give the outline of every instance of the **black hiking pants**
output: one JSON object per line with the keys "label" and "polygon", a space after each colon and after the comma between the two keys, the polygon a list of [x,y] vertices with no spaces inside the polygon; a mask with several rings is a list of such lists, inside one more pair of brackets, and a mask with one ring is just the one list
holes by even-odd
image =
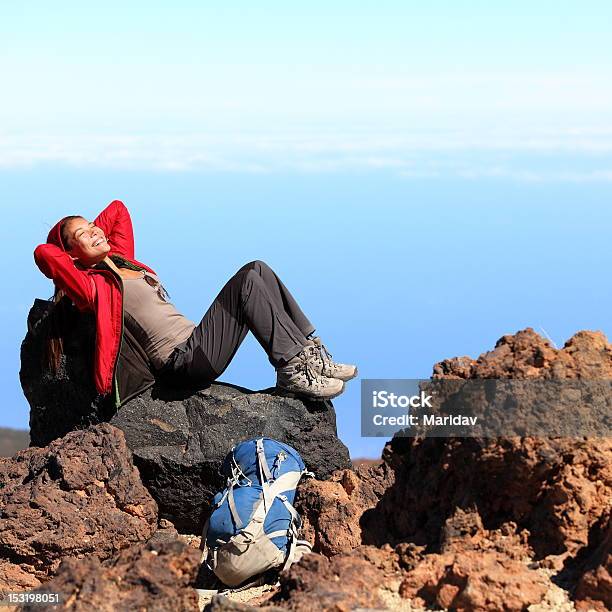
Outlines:
{"label": "black hiking pants", "polygon": [[270,362],[275,367],[282,366],[301,351],[307,342],[307,337],[316,329],[304,314],[291,294],[273,270],[262,261],[253,261],[240,268],[223,287],[187,341],[176,347],[160,373],[163,377],[176,382],[200,384],[212,381],[219,377],[227,367],[250,329],[267,354]]}

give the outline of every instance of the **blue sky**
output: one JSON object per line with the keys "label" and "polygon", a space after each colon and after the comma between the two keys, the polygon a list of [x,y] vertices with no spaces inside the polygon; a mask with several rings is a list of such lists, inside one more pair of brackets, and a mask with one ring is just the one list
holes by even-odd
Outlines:
{"label": "blue sky", "polygon": [[[485,166],[446,168],[442,172],[542,176],[507,163],[504,156],[518,152],[580,151],[595,156],[611,150],[612,57],[609,51],[609,26],[612,8],[608,2],[431,2],[309,3],[300,7],[279,2],[236,2],[226,6],[210,3],[107,2],[97,7],[79,2],[4,3],[0,11],[0,67],[3,73],[1,165],[12,167],[42,161],[121,168],[268,171],[385,167],[420,175],[432,174],[432,152],[480,151],[487,154]],[[591,178],[598,166],[572,178]]]}
{"label": "blue sky", "polygon": [[[529,325],[544,329],[560,345],[579,328],[610,330],[610,249],[612,178],[612,58],[608,41],[612,7],[608,2],[429,2],[324,3],[236,2],[222,7],[207,3],[108,2],[98,7],[62,2],[4,3],[0,9],[0,67],[4,79],[0,102],[0,200],[6,220],[0,232],[7,253],[0,265],[14,292],[3,304],[2,377],[5,399],[0,425],[27,427],[28,408],[18,383],[19,345],[25,331],[25,317],[34,297],[48,297],[52,287],[33,265],[32,251],[58,217],[78,211],[93,217],[110,199],[123,199],[134,215],[138,256],[161,273],[178,307],[197,321],[223,283],[245,260],[264,259],[276,268],[318,326],[336,358],[358,361],[363,377],[426,377],[437,359],[489,350],[498,337]],[[357,382],[336,402],[340,432],[354,454],[377,454],[383,441],[359,438]],[[257,388],[273,384],[273,373],[257,345],[249,340],[223,378]]]}

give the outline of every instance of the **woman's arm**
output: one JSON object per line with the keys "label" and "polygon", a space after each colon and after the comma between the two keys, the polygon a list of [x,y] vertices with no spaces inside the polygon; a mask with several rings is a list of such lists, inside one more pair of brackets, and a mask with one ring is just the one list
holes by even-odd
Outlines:
{"label": "woman's arm", "polygon": [[134,259],[134,240],[133,229],[130,214],[122,201],[114,200],[95,218],[94,223],[103,230],[111,247],[111,252],[116,252],[125,256],[130,259]]}
{"label": "woman's arm", "polygon": [[54,244],[45,243],[37,246],[34,252],[34,258],[37,265],[43,274],[54,281],[73,301],[79,310],[94,310],[96,291],[93,279],[86,273],[77,269],[71,257]]}

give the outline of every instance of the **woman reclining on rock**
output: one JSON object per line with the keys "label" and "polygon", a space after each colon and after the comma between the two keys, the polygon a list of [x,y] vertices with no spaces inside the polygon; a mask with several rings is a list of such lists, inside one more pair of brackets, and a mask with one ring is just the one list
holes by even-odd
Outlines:
{"label": "woman reclining on rock", "polygon": [[[43,273],[54,281],[56,303],[66,294],[80,311],[94,311],[96,322],[96,345],[94,363],[94,380],[97,391],[103,395],[113,394],[116,407],[142,392],[159,378],[178,384],[197,385],[206,384],[218,378],[227,367],[249,330],[253,332],[277,372],[277,388],[322,401],[335,397],[343,391],[345,382],[357,376],[357,367],[334,362],[319,338],[314,335],[314,328],[285,286],[272,269],[260,260],[247,263],[228,280],[198,325],[183,316],[168,300],[168,295],[153,269],[134,259],[134,240],[130,214],[122,202],[113,200],[93,222],[74,215],[64,217],[49,232],[46,244],[39,245],[34,252],[35,262]],[[49,366],[58,370],[62,342],[56,338],[49,341]]]}

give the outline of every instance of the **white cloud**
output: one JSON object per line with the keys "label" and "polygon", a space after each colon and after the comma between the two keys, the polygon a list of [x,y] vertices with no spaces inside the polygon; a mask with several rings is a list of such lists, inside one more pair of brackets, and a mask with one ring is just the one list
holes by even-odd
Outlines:
{"label": "white cloud", "polygon": [[532,129],[527,126],[452,129],[332,131],[326,130],[273,133],[219,132],[204,131],[181,134],[99,134],[5,133],[0,136],[0,169],[31,167],[42,164],[57,164],[76,167],[146,170],[173,172],[190,171],[264,173],[291,171],[313,173],[325,173],[352,170],[387,170],[402,176],[450,176],[466,178],[503,177],[522,180],[612,181],[612,128],[606,125],[592,126],[569,126],[563,130],[542,128]]}

